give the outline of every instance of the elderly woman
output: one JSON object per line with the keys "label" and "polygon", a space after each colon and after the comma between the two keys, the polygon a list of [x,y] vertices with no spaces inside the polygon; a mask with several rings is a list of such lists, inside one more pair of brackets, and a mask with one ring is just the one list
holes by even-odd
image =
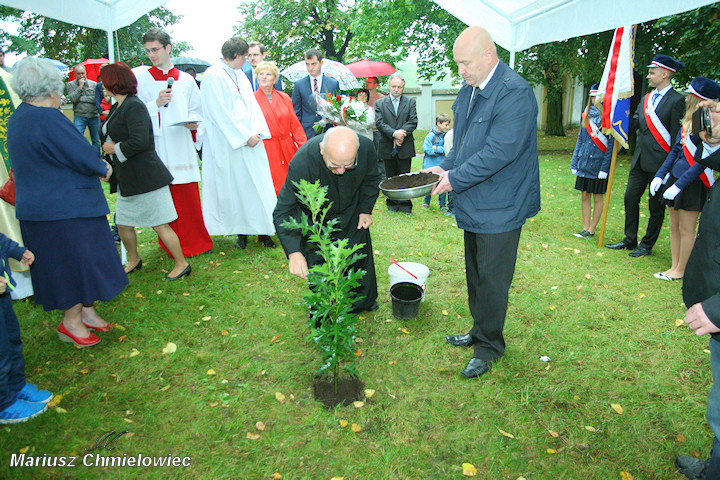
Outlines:
{"label": "elderly woman", "polygon": [[96,345],[101,340],[92,330],[103,332],[111,330],[113,326],[100,317],[93,304],[97,301],[109,301],[119,294],[128,282],[120,261],[106,218],[109,211],[99,179],[107,180],[113,169],[99,157],[98,153],[59,110],[64,85],[60,73],[49,61],[28,57],[19,62],[14,74],[13,86],[22,101],[9,120],[7,145],[14,172],[16,188],[16,212],[25,244],[36,256],[30,269],[36,302],[46,310],[64,310],[64,319],[57,328],[60,339],[80,347]]}
{"label": "elderly woman", "polygon": [[172,182],[173,177],[156,153],[152,125],[146,106],[137,96],[137,80],[130,68],[122,62],[117,62],[104,67],[101,74],[105,94],[116,100],[102,128],[104,154],[113,155],[113,162],[116,167],[118,186],[118,196],[116,206],[116,222],[120,237],[128,252],[128,263],[124,271],[128,273],[142,269],[142,262],[137,249],[137,239],[134,226],[152,227],[172,255],[176,266],[164,280],[176,280],[191,273],[191,268],[183,255],[179,239],[168,223],[178,218],[168,185]]}
{"label": "elderly woman", "polygon": [[288,170],[288,165],[295,153],[307,140],[305,133],[294,111],[290,96],[273,88],[279,77],[279,71],[275,64],[270,62],[260,62],[255,70],[259,88],[255,93],[255,97],[262,111],[270,131],[272,138],[263,140],[267,154],[276,194],[277,195],[285,182]]}

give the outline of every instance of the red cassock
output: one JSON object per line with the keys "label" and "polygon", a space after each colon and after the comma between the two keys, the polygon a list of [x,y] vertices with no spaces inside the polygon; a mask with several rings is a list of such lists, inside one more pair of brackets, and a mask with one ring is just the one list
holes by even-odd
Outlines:
{"label": "red cassock", "polygon": [[289,163],[297,151],[307,140],[305,133],[294,111],[291,99],[286,93],[273,89],[272,96],[272,103],[268,101],[266,93],[259,89],[255,92],[256,99],[262,111],[270,131],[272,138],[263,140],[268,159],[276,195],[280,192],[287,175]]}

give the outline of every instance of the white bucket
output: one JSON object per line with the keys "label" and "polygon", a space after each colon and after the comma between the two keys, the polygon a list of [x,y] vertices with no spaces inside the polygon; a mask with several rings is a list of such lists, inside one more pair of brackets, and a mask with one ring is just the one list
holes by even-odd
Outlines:
{"label": "white bucket", "polygon": [[405,269],[417,277],[415,278],[395,264],[391,264],[388,269],[389,278],[391,287],[396,284],[402,282],[410,282],[421,286],[425,292],[426,288],[426,283],[430,272],[428,267],[420,263],[408,262],[397,262]]}

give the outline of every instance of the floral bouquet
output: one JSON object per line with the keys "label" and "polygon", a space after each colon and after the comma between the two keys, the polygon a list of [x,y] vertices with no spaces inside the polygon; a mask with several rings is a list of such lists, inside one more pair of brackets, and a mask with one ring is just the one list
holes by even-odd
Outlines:
{"label": "floral bouquet", "polygon": [[339,95],[335,95],[328,93],[325,97],[317,96],[317,109],[318,113],[322,118],[312,126],[317,133],[323,132],[327,125],[344,125],[358,132],[362,132],[372,127],[372,120],[368,118],[366,103],[352,100],[351,96]]}

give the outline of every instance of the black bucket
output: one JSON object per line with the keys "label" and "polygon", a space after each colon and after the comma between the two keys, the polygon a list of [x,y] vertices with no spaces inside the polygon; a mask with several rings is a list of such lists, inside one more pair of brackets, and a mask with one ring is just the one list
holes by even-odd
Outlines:
{"label": "black bucket", "polygon": [[395,284],[390,287],[390,293],[392,300],[392,311],[395,318],[402,320],[408,320],[416,317],[419,311],[420,302],[425,294],[421,286],[410,282],[401,282]]}

